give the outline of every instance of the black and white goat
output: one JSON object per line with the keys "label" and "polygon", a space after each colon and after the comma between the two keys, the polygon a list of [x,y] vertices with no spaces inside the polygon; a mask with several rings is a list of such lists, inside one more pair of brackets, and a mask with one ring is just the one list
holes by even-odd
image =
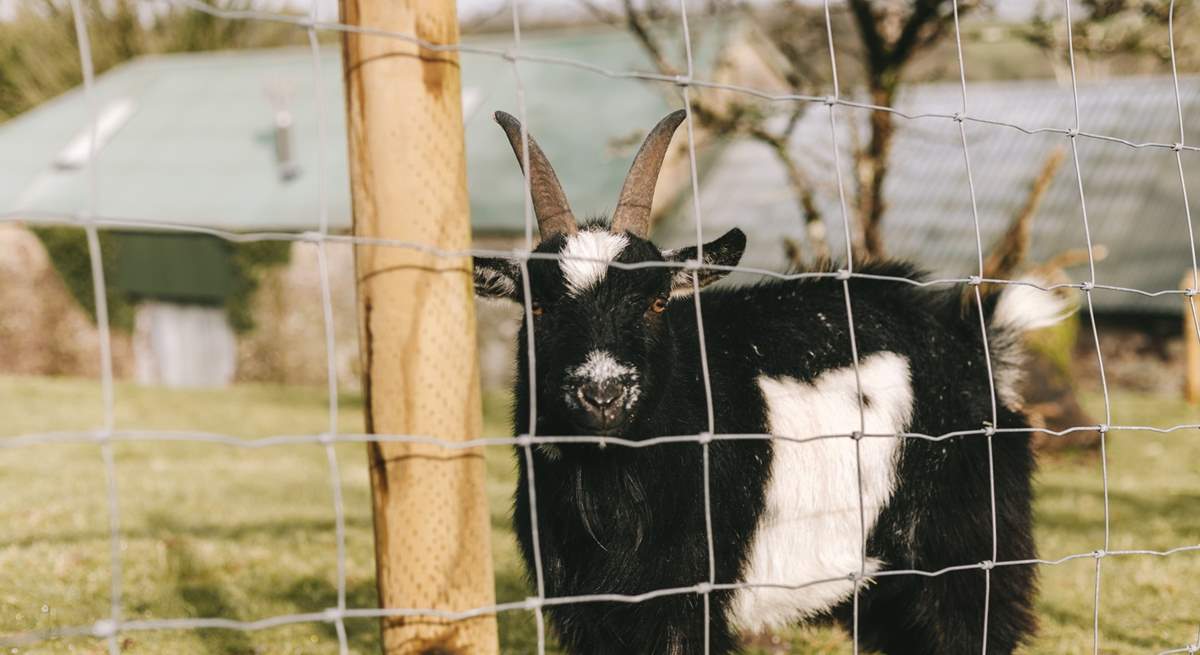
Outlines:
{"label": "black and white goat", "polygon": [[[701,298],[716,434],[767,434],[796,439],[843,434],[817,440],[715,440],[710,443],[711,514],[716,582],[709,608],[711,653],[737,651],[739,633],[825,618],[851,624],[856,575],[864,564],[861,528],[866,528],[865,572],[857,607],[860,643],[890,653],[966,653],[983,648],[986,602],[987,652],[1008,654],[1033,631],[1034,568],[1012,564],[991,569],[989,590],[981,567],[937,575],[871,575],[886,570],[932,571],[993,560],[1005,561],[1033,559],[1030,482],[1034,464],[1027,433],[1002,432],[992,439],[996,526],[992,525],[988,440],[977,434],[936,441],[914,438],[853,437],[865,420],[865,435],[983,430],[992,420],[992,397],[977,310],[958,288],[935,290],[898,282],[855,277],[849,281],[860,377],[856,379],[842,280],[824,277],[704,290]],[[595,219],[578,226],[548,159],[531,137],[528,143],[532,198],[542,238],[535,252],[558,254],[564,259],[528,259],[528,281],[512,260],[476,259],[474,267],[477,294],[531,303],[536,352],[537,430],[531,430],[526,326],[519,337],[514,416],[515,434],[612,436],[632,440],[705,433],[709,427],[693,292],[725,275],[725,268],[613,267],[607,263],[684,262],[696,257],[696,247],[662,251],[647,239],[651,200],[668,142],[685,115],[681,110],[664,118],[650,133],[634,161],[610,221]],[[637,448],[569,442],[537,445],[533,457],[545,595],[625,594],[691,587],[709,580],[701,446],[694,441]],[[546,609],[560,640],[570,653],[704,653],[704,600],[700,593],[673,593],[637,603],[595,601],[552,605]],[[1014,387],[1021,331],[1052,323],[1064,308],[1052,295],[1015,285],[984,304],[999,402],[996,427],[1027,428]],[[514,523],[530,576],[535,563],[525,461],[519,450],[520,481],[515,496]],[[703,265],[736,266],[746,239],[736,228],[703,247]],[[858,273],[919,279],[919,273],[903,262],[857,264]],[[497,118],[520,160],[520,124],[500,111]]]}

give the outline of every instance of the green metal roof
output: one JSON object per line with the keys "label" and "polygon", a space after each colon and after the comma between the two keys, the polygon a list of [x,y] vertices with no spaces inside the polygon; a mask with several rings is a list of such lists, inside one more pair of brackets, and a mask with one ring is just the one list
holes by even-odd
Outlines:
{"label": "green metal roof", "polygon": [[[95,162],[98,184],[97,216],[250,231],[317,229],[319,204],[318,127],[311,54],[308,48],[145,56],[98,76],[94,89],[102,133]],[[553,161],[579,215],[608,211],[637,144],[614,149],[609,142],[642,134],[678,102],[671,87],[637,80],[615,79],[561,64],[520,61],[519,68],[530,127]],[[82,90],[78,88],[0,126],[0,210],[77,214],[88,209],[88,183],[82,167],[63,167],[73,141],[78,145],[87,131],[89,108]],[[503,232],[523,231],[522,182],[508,145],[489,117],[494,109],[516,112],[516,84],[511,63],[499,56],[462,54],[472,221],[476,231]],[[642,51],[622,29],[538,31],[523,35],[522,52],[583,61],[614,71],[652,70]],[[337,47],[321,50],[319,84],[326,108],[328,137],[325,165],[331,228],[345,231],[351,226],[341,61]],[[274,110],[266,89],[286,89],[293,121],[293,147],[300,174],[288,182],[281,179],[274,155]],[[706,70],[714,59],[717,37],[698,40],[697,70]],[[469,43],[503,49],[511,45],[511,36],[467,39]]]}

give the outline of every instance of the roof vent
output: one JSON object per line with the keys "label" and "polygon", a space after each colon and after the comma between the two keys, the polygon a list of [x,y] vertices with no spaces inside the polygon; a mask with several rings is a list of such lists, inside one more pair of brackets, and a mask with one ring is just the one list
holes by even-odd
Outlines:
{"label": "roof vent", "polygon": [[276,161],[280,179],[286,182],[295,179],[299,173],[299,168],[294,159],[293,134],[294,121],[290,110],[283,109],[275,111],[274,120],[274,141]]}
{"label": "roof vent", "polygon": [[293,93],[293,85],[287,80],[273,79],[264,82],[264,90],[273,109],[273,136],[276,166],[280,181],[289,182],[298,177],[300,170],[295,154],[294,119],[290,106]]}

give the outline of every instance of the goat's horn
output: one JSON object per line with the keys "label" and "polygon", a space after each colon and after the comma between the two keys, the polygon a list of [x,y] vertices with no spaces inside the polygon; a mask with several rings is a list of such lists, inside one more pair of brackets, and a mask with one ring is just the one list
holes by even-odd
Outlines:
{"label": "goat's horn", "polygon": [[[534,212],[537,217],[541,238],[545,240],[557,234],[571,234],[577,232],[577,224],[559,180],[545,155],[532,136],[528,135],[528,152],[530,189]],[[496,121],[504,131],[519,163],[523,168],[522,153],[521,124],[514,116],[498,110],[494,115]]]}
{"label": "goat's horn", "polygon": [[611,228],[613,232],[627,231],[641,238],[646,238],[649,232],[651,206],[660,170],[674,132],[686,116],[685,110],[679,110],[666,116],[650,131],[637,154],[624,182],[617,205],[613,213]]}

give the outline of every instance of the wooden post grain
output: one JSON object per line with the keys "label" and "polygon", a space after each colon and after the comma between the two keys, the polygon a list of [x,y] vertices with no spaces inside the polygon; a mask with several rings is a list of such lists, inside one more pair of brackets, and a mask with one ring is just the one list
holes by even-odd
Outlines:
{"label": "wooden post grain", "polygon": [[[1193,312],[1193,302],[1197,302],[1196,311],[1200,312],[1200,302],[1193,297],[1184,296],[1183,311],[1183,327],[1182,336],[1185,346],[1185,385],[1184,394],[1187,401],[1193,403],[1200,403],[1200,340],[1197,336],[1196,316]],[[1180,284],[1180,288],[1186,290],[1194,287],[1193,273],[1189,270],[1184,276]]]}
{"label": "wooden post grain", "polygon": [[[343,42],[355,235],[416,243],[454,252],[470,248],[470,234],[458,53],[429,50],[399,39],[346,32]],[[360,333],[368,432],[384,434],[421,435],[456,441],[472,439],[481,433],[481,409],[470,257],[440,257],[407,247],[356,246]],[[460,611],[495,603],[483,454],[480,449],[460,450],[410,443],[369,443],[379,599],[382,607]],[[498,652],[495,615],[452,621],[430,616],[385,618],[382,622],[383,650],[389,654],[486,654]],[[340,0],[343,23],[412,35],[431,44],[453,44],[459,39],[454,0]]]}

